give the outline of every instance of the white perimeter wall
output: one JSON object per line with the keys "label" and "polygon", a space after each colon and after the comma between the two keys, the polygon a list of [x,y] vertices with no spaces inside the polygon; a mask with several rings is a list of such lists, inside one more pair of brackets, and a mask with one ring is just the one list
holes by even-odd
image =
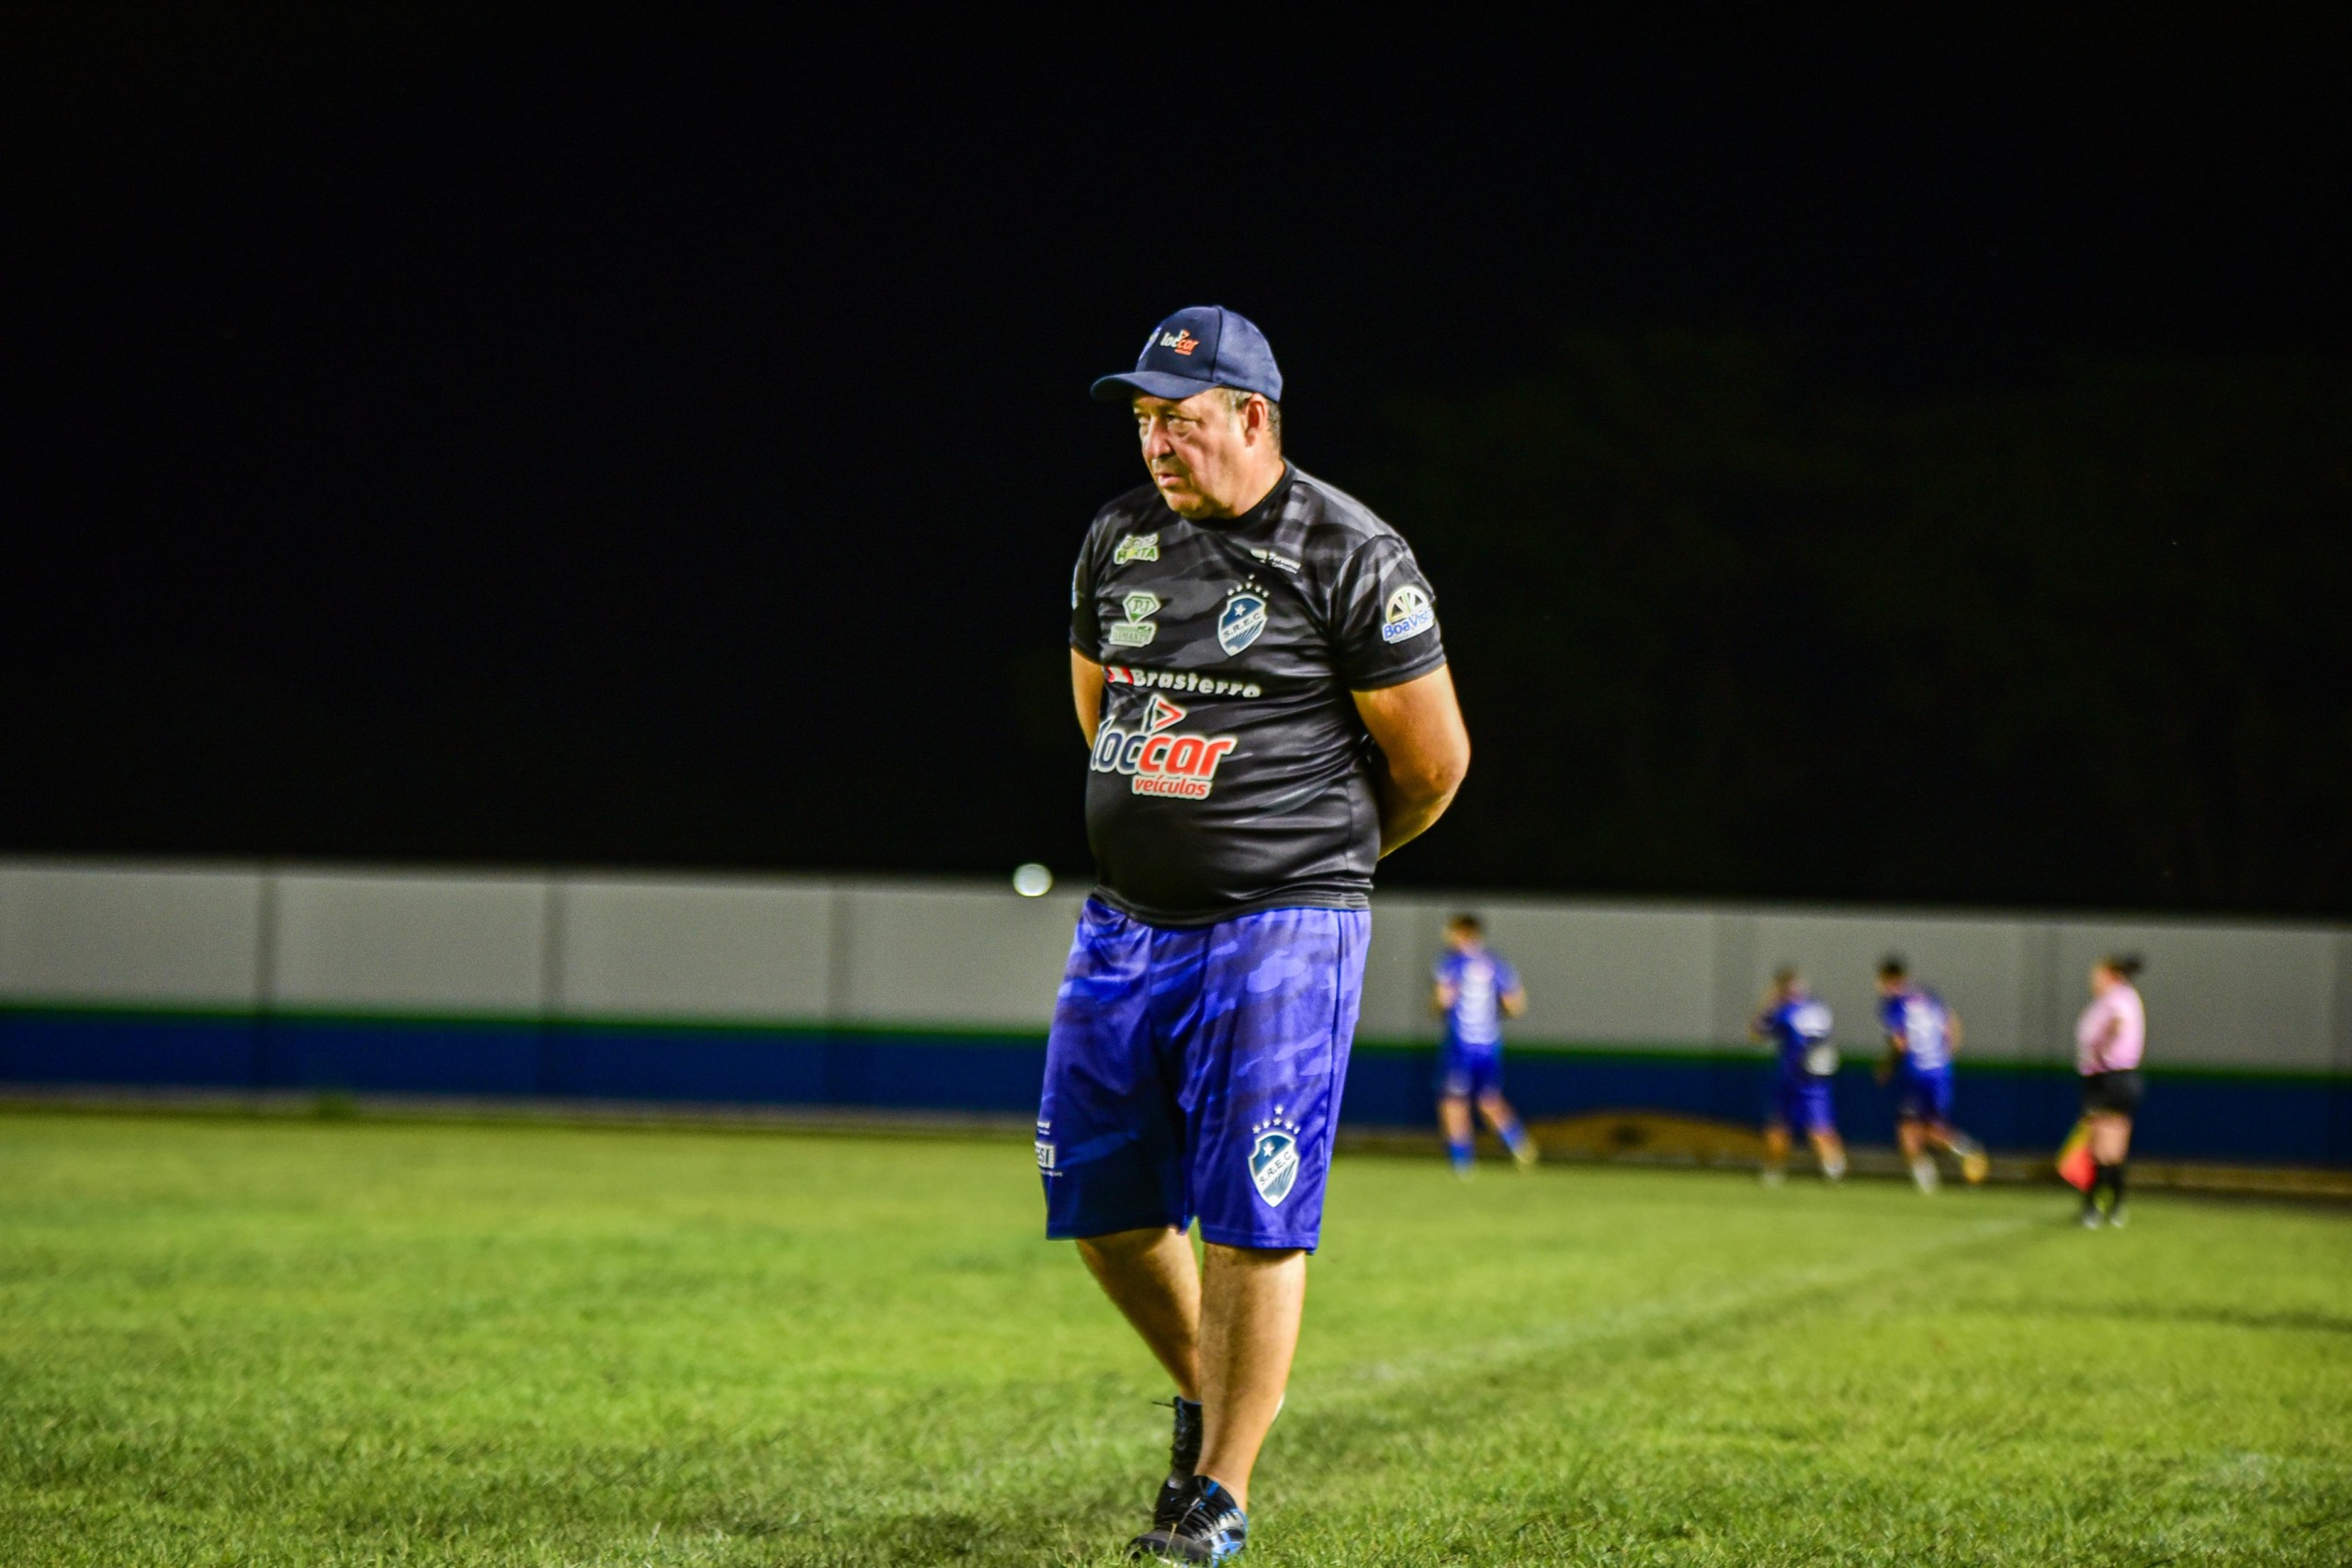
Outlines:
{"label": "white perimeter wall", "polygon": [[[1048,1018],[1080,894],[1023,900],[1002,885],[909,881],[559,874],[0,861],[0,1003],[216,1009],[1042,1031]],[[2104,952],[2143,954],[2154,1064],[2352,1072],[2352,930],[2320,926],[1943,915],[1925,911],[1653,905],[1401,896],[1376,900],[1362,1033],[1368,1039],[1433,1039],[1427,976],[1448,913],[1475,908],[1527,982],[1532,1006],[1513,1037],[1521,1043],[1682,1050],[1735,1043],[1775,965],[1796,963],[1834,1009],[1842,1043],[1876,1048],[1871,974],[1882,954],[1897,951],[1964,1016],[1972,1056],[2064,1062],[2089,964]]]}

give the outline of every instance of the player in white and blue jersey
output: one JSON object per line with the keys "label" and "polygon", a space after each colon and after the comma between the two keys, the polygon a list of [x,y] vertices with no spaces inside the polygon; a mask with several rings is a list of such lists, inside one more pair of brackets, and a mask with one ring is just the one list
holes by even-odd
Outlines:
{"label": "player in white and blue jersey", "polygon": [[1439,1065],[1440,1115],[1453,1169],[1465,1180],[1475,1174],[1473,1102],[1501,1139],[1521,1170],[1531,1168],[1538,1156],[1536,1145],[1501,1091],[1502,1019],[1520,1016],[1526,1008],[1525,992],[1512,965],[1485,945],[1483,925],[1476,915],[1460,914],[1446,928],[1447,950],[1434,964],[1432,1007],[1445,1021]]}
{"label": "player in white and blue jersey", "polygon": [[1776,971],[1760,1010],[1749,1025],[1750,1037],[1773,1047],[1776,1060],[1766,1111],[1764,1181],[1775,1187],[1783,1182],[1794,1130],[1803,1129],[1827,1181],[1839,1182],[1847,1170],[1846,1150],[1835,1124],[1831,1090],[1839,1055],[1832,1039],[1833,1016],[1829,1008],[1811,994],[1800,972],[1785,964]]}
{"label": "player in white and blue jersey", "polygon": [[1961,1020],[1934,991],[1911,980],[1904,958],[1890,954],[1878,968],[1881,1018],[1889,1052],[1877,1075],[1882,1082],[1892,1081],[1896,1094],[1898,1142],[1917,1185],[1924,1194],[1937,1191],[1940,1179],[1931,1149],[1948,1150],[1959,1159],[1964,1179],[1973,1185],[1984,1181],[1990,1164],[1980,1145],[1952,1125],[1953,1059],[1963,1038]]}

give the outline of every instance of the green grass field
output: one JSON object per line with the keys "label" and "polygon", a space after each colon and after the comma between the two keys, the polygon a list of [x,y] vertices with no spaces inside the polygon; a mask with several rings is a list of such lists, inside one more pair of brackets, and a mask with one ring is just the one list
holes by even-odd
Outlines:
{"label": "green grass field", "polygon": [[[1025,1142],[31,1114],[0,1119],[0,1552],[7,1563],[1105,1563],[1139,1523],[1164,1454],[1166,1389],[1066,1247],[1046,1243]],[[1341,1159],[1290,1402],[1261,1464],[1250,1562],[1268,1563],[2338,1563],[2352,1560],[2352,1214],[2143,1195],[2128,1232],[2079,1233],[2056,1190],[1917,1194],[1887,1181],[1768,1191],[1737,1175],[1566,1168],[1456,1185],[1438,1161]]]}

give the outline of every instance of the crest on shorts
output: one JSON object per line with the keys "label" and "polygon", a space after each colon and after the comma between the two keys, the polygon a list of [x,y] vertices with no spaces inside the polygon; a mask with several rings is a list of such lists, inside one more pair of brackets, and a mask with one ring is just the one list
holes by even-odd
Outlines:
{"label": "crest on shorts", "polygon": [[1300,1168],[1297,1122],[1283,1116],[1278,1105],[1273,1116],[1254,1125],[1248,1163],[1251,1179],[1259,1194],[1270,1207],[1278,1207],[1293,1190]]}

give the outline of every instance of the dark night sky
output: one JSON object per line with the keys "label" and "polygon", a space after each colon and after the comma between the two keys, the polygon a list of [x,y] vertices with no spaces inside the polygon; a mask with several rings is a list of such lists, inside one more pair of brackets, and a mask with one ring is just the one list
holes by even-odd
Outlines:
{"label": "dark night sky", "polygon": [[[1170,308],[1222,301],[1260,320],[1283,360],[1293,455],[1419,533],[1395,466],[1399,406],[1542,377],[1571,334],[1689,331],[1798,344],[1811,373],[1887,407],[2041,388],[2083,356],[2346,360],[2346,166],[2328,40],[2289,37],[1712,35],[1284,38],[1225,7],[1197,39],[831,34],[675,17],[537,28],[402,11],[327,25],[266,9],[233,23],[116,20],[13,40],[7,129],[6,733],[0,848],[989,872],[1032,856],[1079,871],[1080,753],[1054,708],[1069,558],[1092,506],[1134,479],[1124,422],[1083,395]],[[1603,891],[2308,907],[2328,896],[2143,887],[2086,862],[2052,882],[1971,880],[1967,850],[1872,871],[1829,855],[1705,868],[1473,855],[1439,831],[1394,874]],[[1510,754],[1521,707],[1461,668],[1478,738]],[[1478,612],[1481,580],[1443,577],[1443,538],[1426,549],[1454,618]],[[1661,618],[1699,613],[1669,589],[1645,607]]]}

